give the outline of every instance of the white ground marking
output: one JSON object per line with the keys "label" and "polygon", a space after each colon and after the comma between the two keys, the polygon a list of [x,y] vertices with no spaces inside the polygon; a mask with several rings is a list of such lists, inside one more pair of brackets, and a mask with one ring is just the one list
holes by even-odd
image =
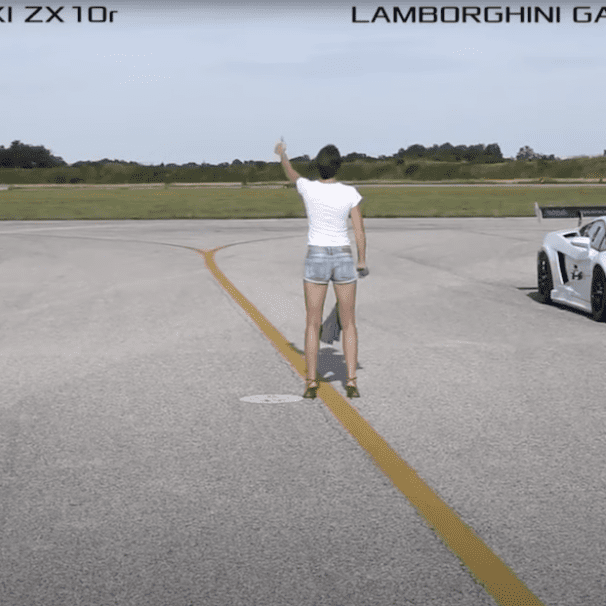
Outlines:
{"label": "white ground marking", "polygon": [[301,396],[292,395],[288,394],[269,394],[267,395],[258,395],[248,396],[240,398],[240,401],[251,403],[267,403],[271,404],[280,403],[285,403],[296,402],[302,400]]}

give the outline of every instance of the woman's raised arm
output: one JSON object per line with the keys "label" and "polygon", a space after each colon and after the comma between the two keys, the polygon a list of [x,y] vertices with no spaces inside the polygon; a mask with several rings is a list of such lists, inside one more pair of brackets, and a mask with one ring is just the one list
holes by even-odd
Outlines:
{"label": "woman's raised arm", "polygon": [[276,144],[274,151],[280,158],[282,166],[286,175],[291,182],[295,182],[302,176],[296,171],[295,171],[286,155],[286,146],[283,140],[282,140]]}

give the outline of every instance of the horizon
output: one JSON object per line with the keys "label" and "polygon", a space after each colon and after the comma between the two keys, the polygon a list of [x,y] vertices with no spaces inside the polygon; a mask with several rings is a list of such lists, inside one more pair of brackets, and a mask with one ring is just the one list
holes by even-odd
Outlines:
{"label": "horizon", "polygon": [[[109,156],[96,160],[86,159],[67,163],[62,156],[54,153],[45,146],[36,146],[42,147],[51,153],[52,157],[65,163],[49,169],[72,167],[81,164],[95,164],[103,162],[117,164],[134,164],[149,167],[160,166],[169,167],[184,167],[190,165],[201,167],[211,167],[233,166],[235,162],[244,165],[251,163],[262,162],[266,164],[279,164],[280,159],[268,160],[234,158],[233,160],[216,163],[198,162],[191,160],[179,163],[173,162],[164,162],[153,164]],[[399,151],[406,148],[399,148],[397,152],[390,154],[380,154],[376,156],[372,156],[362,151],[356,150],[341,154],[344,162],[361,160],[382,161],[391,160],[399,157]],[[552,154],[537,154],[531,147],[530,151],[537,155],[532,158],[521,158],[527,161],[538,159],[542,159],[550,161],[563,161],[567,160],[601,158],[606,157],[606,149],[600,154],[593,155],[583,154],[563,157]],[[468,162],[472,161],[463,158],[459,160],[443,160],[426,156],[418,158],[404,154],[404,157],[417,160],[443,162],[447,163]],[[288,158],[294,162],[310,162],[315,159],[307,153],[302,155]],[[516,156],[506,156],[502,155],[502,162],[517,161]],[[476,145],[487,147],[487,144],[479,144],[457,144],[452,147],[470,147]],[[446,145],[452,145],[449,141],[442,144],[435,144],[424,148],[428,151],[435,147]],[[346,159],[348,155],[359,154],[365,157],[350,160]],[[19,140],[12,141],[29,147],[34,147],[33,145]],[[10,149],[10,148],[0,143],[0,149]],[[9,169],[14,167],[0,167],[0,169]],[[520,147],[519,152],[523,150],[524,147]],[[499,162],[489,162],[494,165]],[[500,147],[499,143],[493,143]]]}

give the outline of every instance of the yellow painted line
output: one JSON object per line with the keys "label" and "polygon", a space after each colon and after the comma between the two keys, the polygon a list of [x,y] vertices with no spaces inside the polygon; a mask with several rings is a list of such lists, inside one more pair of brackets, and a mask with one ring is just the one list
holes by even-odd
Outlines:
{"label": "yellow painted line", "polygon": [[[475,533],[418,475],[398,454],[369,424],[345,398],[328,383],[321,382],[317,394],[341,423],[367,452],[382,471],[406,497],[446,545],[466,566],[474,577],[496,601],[501,606],[545,606],[519,579],[513,572]],[[195,250],[204,257],[207,267],[225,290],[236,300],[286,360],[305,378],[306,374],[305,359],[267,319],[239,292],[218,267],[214,259],[215,253],[222,247],[211,250]]]}

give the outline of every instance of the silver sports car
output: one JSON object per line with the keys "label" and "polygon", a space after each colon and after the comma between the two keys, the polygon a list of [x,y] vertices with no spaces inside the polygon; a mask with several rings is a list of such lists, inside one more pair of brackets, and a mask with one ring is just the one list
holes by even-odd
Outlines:
{"label": "silver sports car", "polygon": [[[597,322],[606,319],[606,209],[602,207],[553,207],[540,209],[536,206],[537,215],[557,217],[579,216],[579,226],[575,229],[563,229],[546,234],[537,256],[538,291],[543,302],[548,303],[553,301],[589,312]],[[584,217],[599,212],[603,213],[584,225],[580,225]]]}

